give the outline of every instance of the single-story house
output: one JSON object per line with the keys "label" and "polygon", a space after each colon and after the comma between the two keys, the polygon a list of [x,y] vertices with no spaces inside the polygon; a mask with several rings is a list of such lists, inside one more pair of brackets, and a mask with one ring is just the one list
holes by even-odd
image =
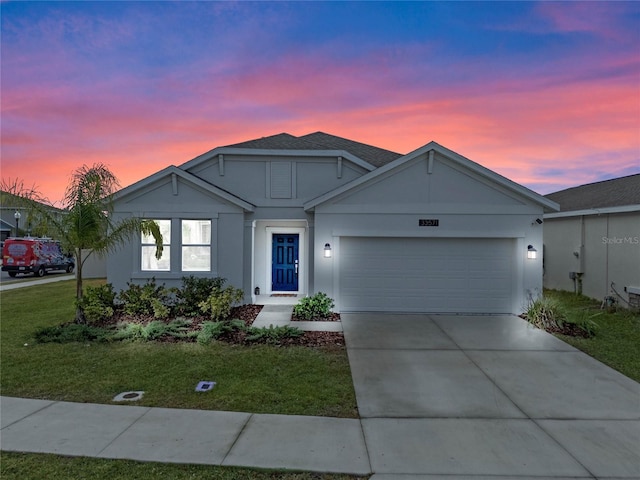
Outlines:
{"label": "single-story house", "polygon": [[156,261],[152,238],[138,238],[107,259],[107,277],[117,290],[152,278],[168,286],[179,286],[184,275],[226,277],[228,284],[244,289],[246,303],[260,303],[262,296],[281,295],[305,296],[322,291],[334,299],[339,312],[369,311],[454,313],[520,313],[542,290],[542,215],[558,210],[556,203],[434,142],[405,155],[320,132],[297,137],[284,133],[214,149],[178,166],[170,166],[122,190],[115,195],[115,217],[134,216],[157,220],[164,234],[164,255]]}
{"label": "single-story house", "polygon": [[15,228],[13,225],[3,219],[0,219],[0,241],[5,242],[3,241],[10,237],[12,232]]}
{"label": "single-story house", "polygon": [[627,176],[566,189],[546,196],[560,205],[560,212],[545,214],[544,245],[545,252],[544,271],[544,286],[549,288],[575,291],[599,300],[615,298],[624,306],[640,307],[640,174]]}

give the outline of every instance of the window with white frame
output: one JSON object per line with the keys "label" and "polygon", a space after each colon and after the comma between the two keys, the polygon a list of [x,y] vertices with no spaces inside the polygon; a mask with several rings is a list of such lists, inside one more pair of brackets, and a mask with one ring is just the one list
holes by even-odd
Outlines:
{"label": "window with white frame", "polygon": [[155,241],[152,235],[148,235],[142,234],[141,243],[141,270],[146,271],[170,271],[171,229],[171,220],[159,219],[153,219],[159,226],[162,237],[163,251],[161,259],[156,259],[156,246]]}
{"label": "window with white frame", "polygon": [[182,271],[211,271],[211,220],[181,220],[182,267]]}

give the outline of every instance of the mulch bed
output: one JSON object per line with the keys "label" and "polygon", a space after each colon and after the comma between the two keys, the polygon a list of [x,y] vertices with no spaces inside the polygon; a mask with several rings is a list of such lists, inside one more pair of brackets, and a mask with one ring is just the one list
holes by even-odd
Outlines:
{"label": "mulch bed", "polygon": [[544,330],[548,332],[554,334],[558,334],[575,337],[588,338],[590,337],[589,333],[575,325],[576,324],[565,323],[562,328],[554,327],[549,327]]}
{"label": "mulch bed", "polygon": [[[564,335],[574,337],[587,338],[591,337],[589,333],[573,323],[565,322],[562,327],[550,326],[544,329],[547,333]],[[527,320],[526,314],[521,314],[520,318]]]}
{"label": "mulch bed", "polygon": [[[341,332],[304,332],[301,336],[293,338],[285,338],[280,341],[279,346],[299,346],[312,347],[335,348],[341,349],[345,347],[344,337]],[[146,324],[156,319],[150,316],[134,316],[117,313],[112,318],[91,324],[97,327],[108,328],[123,322]],[[249,304],[233,308],[229,318],[242,320],[249,328],[264,306]],[[245,340],[246,332],[236,331],[221,336],[218,340],[231,344],[246,345],[250,343]],[[191,322],[190,331],[199,331],[203,322],[211,320],[205,316],[189,317]],[[170,336],[165,336],[155,340],[160,342],[173,343],[188,341],[196,341],[175,338]],[[166,319],[167,324],[174,319]]]}

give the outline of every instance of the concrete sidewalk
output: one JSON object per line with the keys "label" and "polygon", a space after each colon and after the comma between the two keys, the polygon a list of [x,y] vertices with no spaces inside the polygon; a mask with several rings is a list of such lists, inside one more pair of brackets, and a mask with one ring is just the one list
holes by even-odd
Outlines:
{"label": "concrete sidewalk", "polygon": [[42,278],[38,277],[29,278],[29,276],[23,280],[12,280],[0,283],[0,292],[33,286],[40,285],[62,281],[75,279],[75,274],[57,273],[55,274],[49,274]]}
{"label": "concrete sidewalk", "polygon": [[372,475],[374,480],[636,479],[640,478],[640,385],[515,316],[341,315],[361,420],[158,408],[133,406],[84,404],[0,397],[1,447],[6,450],[183,463],[195,463]]}
{"label": "concrete sidewalk", "polygon": [[0,397],[1,421],[1,449],[9,451],[38,452],[106,458],[123,458],[144,461],[203,464],[366,474],[371,472],[360,422],[354,419],[276,415],[262,415],[247,413],[141,407],[137,406],[85,404]]}

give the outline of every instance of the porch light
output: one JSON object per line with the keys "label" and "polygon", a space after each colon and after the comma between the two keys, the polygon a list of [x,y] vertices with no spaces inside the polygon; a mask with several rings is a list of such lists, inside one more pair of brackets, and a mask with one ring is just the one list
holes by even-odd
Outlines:
{"label": "porch light", "polygon": [[537,251],[532,245],[528,245],[527,252],[527,258],[530,259],[536,259],[537,257]]}
{"label": "porch light", "polygon": [[328,243],[326,243],[324,247],[324,258],[331,258],[332,256],[332,252],[331,245]]}

